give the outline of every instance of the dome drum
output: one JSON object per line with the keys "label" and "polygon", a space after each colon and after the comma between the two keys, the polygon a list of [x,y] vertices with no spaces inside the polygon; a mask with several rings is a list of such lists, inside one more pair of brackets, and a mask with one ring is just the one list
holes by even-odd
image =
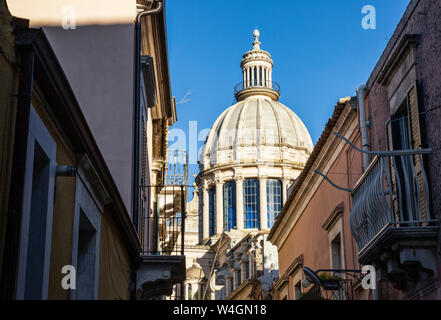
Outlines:
{"label": "dome drum", "polygon": [[259,32],[255,30],[253,49],[245,54],[242,61],[243,81],[235,86],[234,91],[237,102],[222,113],[211,128],[201,152],[199,164],[200,172],[196,178],[199,189],[202,230],[201,241],[234,230],[238,232],[270,229],[287,198],[287,190],[303,169],[313,148],[312,140],[306,127],[299,117],[290,109],[278,101],[280,97],[280,86],[272,80],[272,72],[273,62],[269,53],[260,49]]}

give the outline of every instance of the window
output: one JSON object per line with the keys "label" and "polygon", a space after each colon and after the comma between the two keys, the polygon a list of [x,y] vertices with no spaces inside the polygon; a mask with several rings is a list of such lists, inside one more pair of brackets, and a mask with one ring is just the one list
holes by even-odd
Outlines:
{"label": "window", "polygon": [[296,300],[300,300],[300,299],[302,295],[302,288],[301,281],[299,281],[295,284],[294,289],[294,296]]}
{"label": "window", "polygon": [[[396,220],[410,221],[414,220],[426,220],[428,217],[428,211],[426,190],[422,158],[418,156],[401,156],[390,157],[391,176],[393,208]],[[389,150],[417,149],[423,147],[423,138],[421,132],[421,126],[424,124],[420,118],[417,83],[414,83],[403,98],[403,102],[386,125],[387,141]]]}
{"label": "window", "polygon": [[249,263],[248,261],[246,262],[242,265],[243,269],[243,276],[244,280],[250,279],[249,278]]}
{"label": "window", "polygon": [[331,244],[331,248],[332,268],[334,269],[342,269],[341,256],[341,243],[340,234],[339,234],[332,240]]}
{"label": "window", "polygon": [[235,196],[236,198],[235,182],[231,181],[226,183],[223,187],[224,215],[223,220],[224,218],[224,230],[229,231],[236,227],[236,201]]}
{"label": "window", "polygon": [[96,230],[82,210],[80,209],[79,233],[78,238],[77,271],[77,278],[76,299],[90,300],[95,298],[94,291],[96,255]]}
{"label": "window", "polygon": [[209,191],[209,230],[210,236],[214,235],[216,232],[216,189],[212,187]]}
{"label": "window", "polygon": [[253,82],[254,86],[257,86],[257,68],[254,68],[254,84]]}
{"label": "window", "polygon": [[269,179],[267,182],[267,206],[268,224],[268,228],[271,228],[274,224],[276,218],[280,212],[282,207],[282,185],[280,181],[276,179]]}
{"label": "window", "polygon": [[[71,299],[87,300],[98,299],[99,267],[100,253],[101,213],[104,207],[94,192],[86,187],[86,181],[84,177],[88,176],[80,164],[76,181],[75,208],[72,247],[72,264],[75,268],[77,272],[77,281],[76,290],[71,290],[70,295]],[[106,237],[112,237],[111,231],[106,228],[104,230]],[[87,179],[88,183],[94,182]]]}
{"label": "window", "polygon": [[200,290],[199,288],[199,298],[200,300],[204,300],[204,296],[206,287],[204,283],[201,283],[199,286]]}
{"label": "window", "polygon": [[[339,232],[332,241],[331,244],[331,256],[332,268],[338,270],[344,269],[343,268],[342,256],[341,245],[341,235]],[[338,291],[334,292],[334,298],[338,300],[342,300],[345,299],[345,291],[344,291],[342,286],[341,285]],[[334,272],[333,276],[336,276],[342,278],[344,277],[344,273]]]}
{"label": "window", "polygon": [[192,300],[192,284],[190,283],[188,284],[187,285],[187,300]]}
{"label": "window", "polygon": [[259,215],[259,183],[257,179],[246,179],[244,183],[244,216],[245,220],[244,223],[245,229],[259,229],[260,220]]}
{"label": "window", "polygon": [[232,277],[228,278],[228,286],[229,286],[228,290],[228,294],[230,294],[234,289],[234,282]]}
{"label": "window", "polygon": [[20,243],[20,251],[18,271],[17,299],[47,299],[49,280],[50,252],[51,248],[52,222],[56,165],[56,144],[33,107],[30,107],[29,131],[27,147],[22,217]]}
{"label": "window", "polygon": [[263,76],[262,72],[262,68],[260,66],[259,69],[259,85],[262,86]]}

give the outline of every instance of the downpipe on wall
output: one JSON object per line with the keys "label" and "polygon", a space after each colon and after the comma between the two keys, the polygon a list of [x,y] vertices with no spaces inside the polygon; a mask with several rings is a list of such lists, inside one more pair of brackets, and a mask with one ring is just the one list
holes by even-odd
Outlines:
{"label": "downpipe on wall", "polygon": [[[143,17],[160,13],[163,9],[163,5],[162,1],[154,1],[151,8],[144,7],[144,10],[138,13],[135,20],[134,59],[134,106],[133,153],[133,166],[132,189],[132,217],[135,228],[138,232],[139,223],[140,187],[140,176],[139,172],[140,156],[141,134],[141,122],[140,89],[141,77],[140,79],[141,61],[141,39],[142,35],[141,26],[141,22]],[[133,278],[135,283],[132,293],[132,299],[136,299],[136,268],[133,268],[132,280]]]}

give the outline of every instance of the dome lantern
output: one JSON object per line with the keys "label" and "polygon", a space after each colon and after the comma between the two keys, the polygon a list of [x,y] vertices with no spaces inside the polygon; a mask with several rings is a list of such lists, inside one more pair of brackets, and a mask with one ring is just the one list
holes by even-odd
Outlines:
{"label": "dome lantern", "polygon": [[253,45],[253,49],[244,54],[241,64],[243,75],[243,81],[235,86],[235,96],[238,101],[245,99],[250,96],[257,95],[264,95],[269,97],[274,100],[278,100],[280,96],[280,88],[278,84],[272,81],[272,73],[273,61],[270,54],[260,48],[261,42],[259,41],[260,33],[258,29],[255,29],[253,33],[254,40]]}

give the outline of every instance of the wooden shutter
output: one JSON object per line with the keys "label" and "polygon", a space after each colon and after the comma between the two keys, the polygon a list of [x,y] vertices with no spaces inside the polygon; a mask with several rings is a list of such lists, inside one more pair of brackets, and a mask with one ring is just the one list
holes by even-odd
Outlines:
{"label": "wooden shutter", "polygon": [[[393,212],[395,220],[396,221],[400,221],[399,214],[398,196],[397,189],[396,173],[395,171],[393,161],[394,161],[394,157],[390,156],[389,159],[389,163],[391,179],[392,204]],[[394,149],[393,145],[392,122],[395,119],[392,115],[391,117],[386,124],[387,143],[387,147],[389,151]]]}
{"label": "wooden shutter", "polygon": [[[410,89],[407,94],[407,102],[410,121],[410,128],[411,144],[413,149],[422,149],[422,139],[418,95],[417,83],[415,83]],[[427,197],[425,187],[423,174],[422,169],[423,164],[421,161],[421,157],[415,154],[414,158],[415,168],[417,176],[417,181],[418,187],[416,191],[419,198],[419,207],[421,216],[420,218],[424,220],[428,219],[426,200]]]}

